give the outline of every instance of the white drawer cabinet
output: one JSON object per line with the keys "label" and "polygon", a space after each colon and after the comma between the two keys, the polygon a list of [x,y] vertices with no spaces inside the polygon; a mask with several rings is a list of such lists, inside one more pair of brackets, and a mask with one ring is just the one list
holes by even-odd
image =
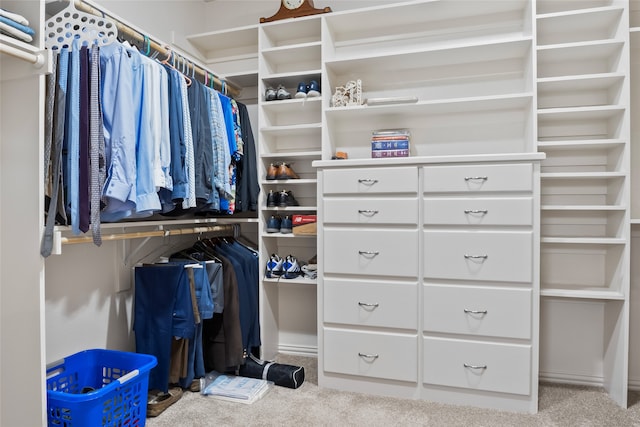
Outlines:
{"label": "white drawer cabinet", "polygon": [[433,285],[425,285],[423,294],[424,330],[429,332],[462,334],[508,338],[530,339],[532,334],[532,289],[508,289],[493,287],[463,286]]}
{"label": "white drawer cabinet", "polygon": [[519,344],[491,343],[470,340],[428,337],[424,339],[424,376],[423,381],[429,384],[525,395],[531,394],[531,346]]}
{"label": "white drawer cabinet", "polygon": [[319,227],[322,257],[319,316],[319,385],[372,393],[412,397],[535,413],[537,402],[538,298],[537,252],[539,221],[538,165],[530,161],[425,163],[412,165],[358,167],[330,165],[320,171],[322,223]]}
{"label": "white drawer cabinet", "polygon": [[329,328],[324,329],[324,362],[323,367],[325,371],[365,377],[372,377],[396,380],[417,382],[417,374],[418,370],[417,355],[418,337],[414,334],[397,334],[391,333],[348,330]]}

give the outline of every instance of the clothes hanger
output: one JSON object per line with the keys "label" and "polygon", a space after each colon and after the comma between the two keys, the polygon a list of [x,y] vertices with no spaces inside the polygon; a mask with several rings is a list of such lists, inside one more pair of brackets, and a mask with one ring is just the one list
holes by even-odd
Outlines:
{"label": "clothes hanger", "polygon": [[159,61],[160,63],[169,67],[179,72],[183,77],[186,81],[188,87],[191,83],[191,79],[187,76],[175,66],[175,57],[178,55],[175,55],[173,51],[169,48],[167,48],[167,57],[163,60]]}
{"label": "clothes hanger", "polygon": [[64,47],[71,49],[73,40],[78,40],[80,46],[90,46],[94,44],[101,46],[107,45],[112,43],[118,39],[118,32],[116,23],[106,18],[93,15],[79,10],[75,8],[74,0],[70,0],[66,8],[54,15],[45,22],[45,46],[52,50],[59,50]]}

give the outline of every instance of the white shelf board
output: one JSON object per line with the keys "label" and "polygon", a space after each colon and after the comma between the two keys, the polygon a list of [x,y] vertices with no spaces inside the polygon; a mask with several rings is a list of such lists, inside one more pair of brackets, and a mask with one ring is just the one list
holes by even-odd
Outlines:
{"label": "white shelf board", "polygon": [[545,285],[541,283],[540,296],[545,297],[567,298],[574,299],[585,299],[608,300],[617,300],[621,301],[625,300],[625,296],[622,292],[603,287],[601,288],[590,287],[570,286]]}

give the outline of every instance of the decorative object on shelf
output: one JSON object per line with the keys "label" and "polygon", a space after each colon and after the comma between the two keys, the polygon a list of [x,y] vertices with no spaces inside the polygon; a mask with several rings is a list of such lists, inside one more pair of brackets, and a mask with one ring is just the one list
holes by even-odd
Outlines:
{"label": "decorative object on shelf", "polygon": [[355,105],[362,105],[362,81],[360,79],[347,82],[344,86],[337,86],[331,100],[332,107],[339,107]]}
{"label": "decorative object on shelf", "polygon": [[260,23],[272,22],[283,19],[294,18],[331,12],[332,11],[330,7],[319,8],[315,8],[312,0],[281,0],[280,8],[275,14],[270,17],[260,17]]}
{"label": "decorative object on shelf", "polygon": [[371,150],[372,158],[408,157],[409,157],[409,147],[410,132],[406,129],[389,129],[387,130],[377,130],[372,132],[371,145]]}

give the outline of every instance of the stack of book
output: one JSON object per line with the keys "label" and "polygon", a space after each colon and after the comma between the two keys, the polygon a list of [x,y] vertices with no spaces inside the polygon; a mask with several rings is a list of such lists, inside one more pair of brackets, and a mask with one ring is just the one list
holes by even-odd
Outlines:
{"label": "stack of book", "polygon": [[409,157],[409,147],[410,132],[406,129],[390,129],[386,130],[377,130],[372,132],[371,147],[372,158],[408,157]]}

